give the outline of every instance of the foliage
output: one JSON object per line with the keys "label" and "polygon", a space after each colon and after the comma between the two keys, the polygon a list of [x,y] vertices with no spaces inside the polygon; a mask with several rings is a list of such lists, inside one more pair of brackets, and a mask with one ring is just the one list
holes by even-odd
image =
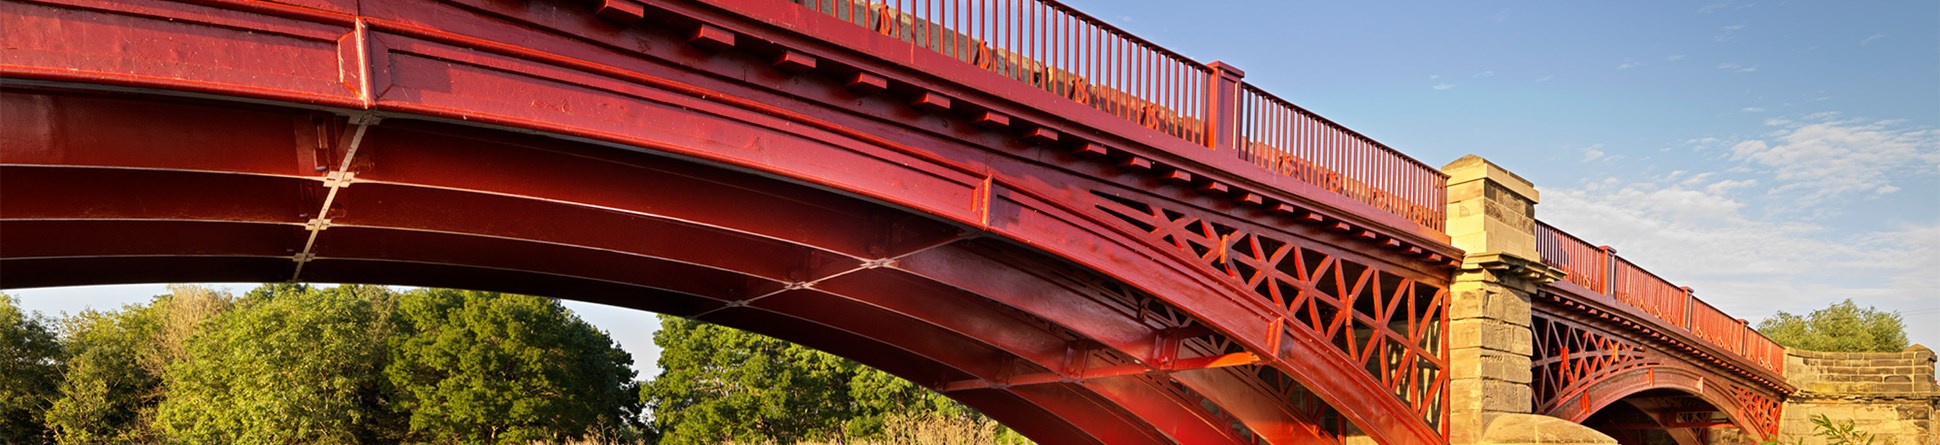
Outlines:
{"label": "foliage", "polygon": [[555,442],[583,437],[597,422],[619,423],[628,417],[624,407],[630,400],[631,360],[605,333],[578,318],[556,301],[534,297],[454,290],[423,290],[402,295],[398,303],[399,324],[404,333],[393,340],[385,375],[399,390],[395,408],[410,413],[409,427],[416,436],[440,442],[475,444],[520,443],[543,440]]}
{"label": "foliage", "polygon": [[44,441],[47,433],[43,425],[37,421],[48,408],[58,389],[62,350],[50,322],[37,313],[27,313],[20,308],[15,297],[0,294],[0,443],[34,443]]}
{"label": "foliage", "polygon": [[642,387],[641,398],[650,407],[664,443],[792,443],[800,441],[922,443],[1020,443],[1022,438],[962,405],[895,376],[826,353],[765,336],[681,318],[661,316],[662,327],[653,340],[663,349],[659,362],[662,373]]}
{"label": "foliage", "polygon": [[156,442],[154,432],[149,423],[161,394],[160,369],[144,366],[143,354],[158,331],[153,310],[147,306],[131,306],[115,312],[83,311],[64,320],[64,342],[69,355],[59,395],[45,416],[46,423],[55,433],[57,441],[64,444],[94,444]]}
{"label": "foliage", "polygon": [[180,360],[169,363],[163,379],[169,393],[159,406],[157,421],[174,442],[193,444],[240,443],[366,443],[396,440],[396,421],[385,405],[388,388],[380,372],[385,357],[390,318],[377,309],[392,293],[380,287],[346,285],[328,289],[296,288],[285,292],[253,293],[239,304],[243,307],[216,317],[202,331],[188,337]]}
{"label": "foliage", "polygon": [[1802,317],[1781,311],[1758,324],[1757,330],[1781,345],[1816,351],[1847,352],[1895,352],[1904,349],[1908,345],[1903,321],[1898,313],[1878,310],[1868,307],[1862,309],[1848,299]]}
{"label": "foliage", "polygon": [[132,305],[113,312],[87,311],[65,318],[63,341],[69,356],[59,395],[44,418],[59,444],[155,443],[163,440],[153,422],[154,410],[163,395],[161,379],[167,365],[185,356],[187,339],[201,328],[203,322],[229,309],[234,297],[205,287],[170,285],[170,293],[155,297],[149,305]]}
{"label": "foliage", "polygon": [[[1872,445],[1875,437],[1870,433],[1858,430],[1853,420],[1835,421],[1826,415],[1821,414],[1809,418],[1814,427],[1814,435],[1822,439],[1826,445]],[[1805,438],[1797,438],[1793,445],[1804,445]],[[1763,445],[1785,445],[1778,442],[1767,441]]]}

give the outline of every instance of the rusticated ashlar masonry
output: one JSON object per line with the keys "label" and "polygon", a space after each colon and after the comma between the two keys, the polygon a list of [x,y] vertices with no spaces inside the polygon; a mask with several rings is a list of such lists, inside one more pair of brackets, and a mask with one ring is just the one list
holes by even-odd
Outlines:
{"label": "rusticated ashlar masonry", "polygon": [[1480,157],[1468,155],[1442,168],[1449,176],[1447,229],[1453,243],[1467,254],[1450,287],[1450,442],[1457,445],[1481,443],[1488,424],[1503,416],[1531,413],[1531,299],[1543,283],[1560,278],[1562,273],[1541,263],[1534,247],[1533,212],[1539,196],[1530,182]]}
{"label": "rusticated ashlar masonry", "polygon": [[1936,353],[1927,347],[1916,345],[1901,352],[1873,353],[1819,352],[1787,349],[1785,378],[1800,390],[1790,397],[1784,407],[1780,437],[1780,443],[1791,444],[1802,438],[1807,445],[1825,444],[1824,440],[1813,436],[1814,428],[1809,419],[1814,416],[1825,415],[1836,420],[1852,420],[1860,430],[1875,434],[1875,445],[1940,445],[1940,418],[1935,415],[1940,408],[1940,386],[1935,383]]}

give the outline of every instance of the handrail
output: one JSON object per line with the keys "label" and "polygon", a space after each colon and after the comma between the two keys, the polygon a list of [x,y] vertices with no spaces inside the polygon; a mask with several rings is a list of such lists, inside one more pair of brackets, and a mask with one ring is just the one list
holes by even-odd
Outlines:
{"label": "handrail", "polygon": [[1689,287],[1680,287],[1619,256],[1607,246],[1596,246],[1541,221],[1535,221],[1536,250],[1544,264],[1567,272],[1567,281],[1650,315],[1666,326],[1684,331],[1697,339],[1743,358],[1746,362],[1777,374],[1783,375],[1784,359],[1783,347],[1750,327],[1744,322],[1693,296]]}
{"label": "handrail", "polygon": [[1232,149],[1235,155],[1276,173],[1297,178],[1436,230],[1443,229],[1447,175],[1386,145],[1241,81],[1239,71],[1198,62],[1054,0],[787,0],[798,5],[910,43],[1180,139],[1218,149]]}
{"label": "handrail", "polygon": [[1447,175],[1388,146],[1250,84],[1243,84],[1239,103],[1240,156],[1274,172],[1334,191],[1437,230],[1443,229]]}

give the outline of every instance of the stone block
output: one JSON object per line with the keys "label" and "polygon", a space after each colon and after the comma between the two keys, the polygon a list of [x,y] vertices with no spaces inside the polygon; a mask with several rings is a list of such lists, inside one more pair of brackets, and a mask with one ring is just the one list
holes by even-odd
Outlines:
{"label": "stone block", "polygon": [[1616,440],[1587,427],[1558,418],[1529,414],[1507,414],[1496,417],[1488,424],[1481,443],[1495,445],[1576,444],[1618,444]]}

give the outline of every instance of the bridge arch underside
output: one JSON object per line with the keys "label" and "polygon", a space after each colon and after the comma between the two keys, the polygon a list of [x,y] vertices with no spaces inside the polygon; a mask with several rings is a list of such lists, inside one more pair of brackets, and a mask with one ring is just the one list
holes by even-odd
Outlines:
{"label": "bridge arch underside", "polygon": [[1536,412],[1582,424],[1617,438],[1624,445],[1655,443],[1662,438],[1672,440],[1681,445],[1700,445],[1706,443],[1704,430],[1720,427],[1735,427],[1754,437],[1768,437],[1769,432],[1757,420],[1759,407],[1746,407],[1747,396],[1733,394],[1741,390],[1737,385],[1678,365],[1647,364],[1597,376],[1593,381],[1582,384],[1570,393],[1539,403]]}
{"label": "bridge arch underside", "polygon": [[1736,427],[1750,437],[1769,439],[1776,435],[1782,399],[1773,389],[1731,373],[1729,368],[1682,353],[1675,337],[1634,330],[1639,325],[1583,302],[1594,300],[1567,288],[1549,289],[1536,300],[1532,317],[1533,349],[1531,368],[1535,412],[1591,426],[1627,443],[1651,443],[1646,436],[1669,436],[1680,444],[1697,444],[1710,427]]}
{"label": "bridge arch underside", "polygon": [[940,390],[1045,443],[1328,443],[1354,424],[1325,400],[1347,392],[1316,394],[1290,375],[1324,371],[1262,364],[1247,348],[1175,305],[1072,262],[932,216],[763,174],[617,147],[393,115],[377,123],[325,111],[141,94],[73,90],[44,86],[5,90],[0,173],[0,264],[5,288],[148,282],[346,282],[465,288],[553,296],[683,316],[776,336],[853,359]]}

